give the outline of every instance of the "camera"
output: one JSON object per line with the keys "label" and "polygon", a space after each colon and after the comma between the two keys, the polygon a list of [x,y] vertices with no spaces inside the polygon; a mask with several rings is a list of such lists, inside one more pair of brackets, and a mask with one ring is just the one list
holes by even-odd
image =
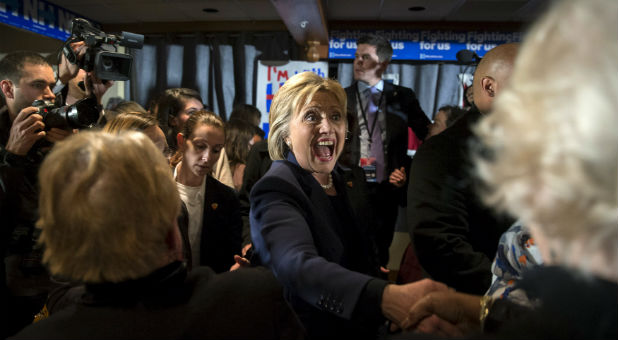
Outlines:
{"label": "camera", "polygon": [[[72,29],[71,36],[63,46],[63,52],[69,61],[74,64],[77,63],[80,68],[88,72],[93,71],[99,79],[106,80],[129,80],[131,72],[133,57],[128,54],[116,52],[117,46],[141,49],[143,45],[144,35],[127,32],[122,32],[119,36],[108,34],[94,27],[88,20],[81,18],[74,18],[72,22]],[[83,58],[79,61],[69,44],[82,40],[88,48]],[[107,50],[113,47],[113,51]]]}
{"label": "camera", "polygon": [[99,112],[100,108],[95,97],[88,97],[78,101],[74,104],[60,107],[56,106],[53,102],[44,100],[35,100],[32,105],[40,110],[36,112],[42,116],[46,131],[52,128],[69,129],[84,129],[93,127],[97,122],[99,118]]}

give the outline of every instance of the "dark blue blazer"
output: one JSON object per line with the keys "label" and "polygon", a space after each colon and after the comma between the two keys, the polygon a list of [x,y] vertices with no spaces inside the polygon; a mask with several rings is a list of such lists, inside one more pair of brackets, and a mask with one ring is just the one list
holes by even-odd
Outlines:
{"label": "dark blue blazer", "polygon": [[[337,233],[338,222],[342,216],[355,216],[348,199],[345,188],[349,183],[344,183],[341,176],[337,171],[333,171],[333,179],[338,195],[342,196],[345,208],[344,212],[335,211],[329,198],[311,173],[301,168],[290,151],[287,160],[276,160],[262,179],[256,183],[251,192],[251,208],[250,217],[253,246],[263,265],[269,267],[282,285],[287,298],[307,328],[310,335],[315,333],[314,325],[326,329],[330,327],[339,329],[337,323],[352,319],[359,298],[365,286],[372,278],[372,267],[378,268],[377,261],[372,261],[373,249],[362,221],[352,221],[356,234],[361,235],[366,245],[365,259],[360,259],[365,265],[364,273],[349,270],[341,264],[344,254],[344,242]],[[378,311],[381,306],[370,306]]]}
{"label": "dark blue blazer", "polygon": [[[204,200],[202,229],[200,246],[200,266],[210,266],[216,273],[226,272],[235,263],[233,255],[240,254],[241,248],[242,219],[240,213],[240,202],[234,190],[223,184],[211,176],[206,176],[206,188]],[[178,223],[183,241],[184,254],[190,268],[194,266],[188,236],[188,212],[183,201],[181,212],[178,218]]]}

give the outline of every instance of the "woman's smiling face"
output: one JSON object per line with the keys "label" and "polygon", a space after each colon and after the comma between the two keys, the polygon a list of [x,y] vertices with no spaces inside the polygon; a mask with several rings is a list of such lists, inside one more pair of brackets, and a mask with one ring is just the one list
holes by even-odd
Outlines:
{"label": "woman's smiling face", "polygon": [[345,110],[341,107],[333,94],[325,91],[318,91],[313,96],[312,100],[300,109],[291,120],[289,126],[289,136],[286,140],[301,167],[311,172],[330,173],[334,166],[344,147],[346,126]]}

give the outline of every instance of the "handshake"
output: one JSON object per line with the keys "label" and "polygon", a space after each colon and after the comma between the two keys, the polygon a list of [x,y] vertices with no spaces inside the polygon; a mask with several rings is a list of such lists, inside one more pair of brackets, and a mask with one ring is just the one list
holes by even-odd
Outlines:
{"label": "handshake", "polygon": [[385,316],[394,323],[391,331],[401,328],[405,331],[419,332],[444,337],[461,336],[475,332],[480,332],[480,325],[481,297],[457,292],[443,284],[429,279],[419,281],[402,285],[389,285],[384,289],[382,303],[382,311]]}

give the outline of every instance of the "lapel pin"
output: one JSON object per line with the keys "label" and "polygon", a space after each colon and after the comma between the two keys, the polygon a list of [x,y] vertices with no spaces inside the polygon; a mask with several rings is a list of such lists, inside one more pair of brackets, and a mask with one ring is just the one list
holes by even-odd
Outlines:
{"label": "lapel pin", "polygon": [[353,187],[353,182],[352,181],[348,181],[347,183],[346,181],[347,186],[351,188]]}
{"label": "lapel pin", "polygon": [[216,210],[218,207],[218,203],[212,203],[211,206],[213,210]]}

